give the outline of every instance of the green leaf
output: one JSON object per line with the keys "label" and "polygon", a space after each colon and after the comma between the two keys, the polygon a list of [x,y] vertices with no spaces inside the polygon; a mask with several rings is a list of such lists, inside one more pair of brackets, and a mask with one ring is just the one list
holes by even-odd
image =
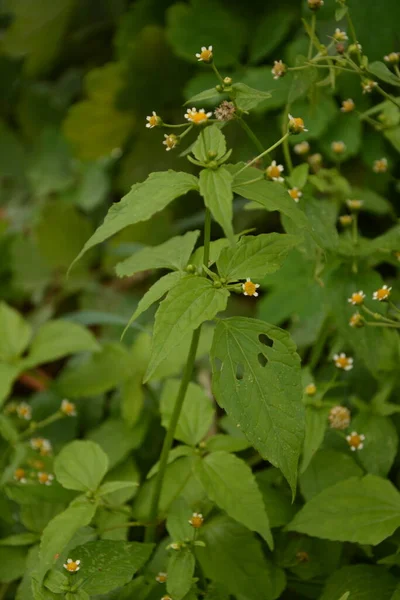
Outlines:
{"label": "green leaf", "polygon": [[335,12],[335,19],[336,21],[340,21],[347,13],[348,11],[348,7],[346,6],[342,6],[338,8],[337,8]]}
{"label": "green leaf", "polygon": [[[294,103],[294,101],[304,96],[318,78],[318,69],[314,67],[310,66],[307,68],[296,71],[289,93],[287,100],[287,104],[290,105]],[[295,67],[304,66],[307,62],[307,58],[300,55],[296,59]]]}
{"label": "green leaf", "polygon": [[[19,438],[19,433],[13,424],[12,419],[3,414],[0,414],[0,435],[8,442],[13,445],[17,443]],[[1,375],[1,368],[0,373]]]}
{"label": "green leaf", "polygon": [[95,491],[99,486],[104,476],[108,469],[108,460],[107,456],[98,444],[87,440],[77,440],[71,442],[64,447],[55,459],[54,468],[57,479],[65,488],[82,491]]}
{"label": "green leaf", "polygon": [[[72,185],[74,181],[74,175],[72,165],[72,159],[68,145],[60,129],[49,127],[43,130],[33,150],[33,155],[31,159],[31,163],[28,169],[28,175],[34,192],[37,196],[42,197],[58,191],[63,191]],[[59,209],[69,215],[75,213],[75,208],[61,203],[52,203],[47,206],[47,212],[53,211],[54,215],[59,215]],[[74,244],[74,236],[66,235],[69,224],[65,223],[64,238],[62,244]],[[63,234],[62,228],[58,227],[58,234]],[[59,251],[63,252],[63,248],[54,248]],[[49,229],[52,224],[49,218]],[[74,254],[66,266],[74,258]],[[79,214],[77,214],[77,220],[79,221]],[[51,230],[47,232],[51,235]]]}
{"label": "green leaf", "polygon": [[194,231],[181,236],[174,237],[159,246],[143,248],[125,260],[117,264],[115,268],[118,276],[121,277],[131,276],[138,272],[153,269],[165,268],[175,270],[183,270],[186,266],[192,253],[200,232]]}
{"label": "green leaf", "polygon": [[309,500],[324,490],[334,485],[339,482],[355,476],[361,477],[363,472],[350,453],[339,452],[335,450],[327,449],[320,449],[314,456],[309,466],[304,472],[300,474],[299,480],[301,492],[305,499]]}
{"label": "green leaf", "polygon": [[[225,238],[221,238],[211,242],[210,245],[210,255],[208,265],[209,267],[216,262],[223,248],[229,246],[230,242]],[[190,259],[190,263],[200,268],[202,267],[203,263],[204,250],[204,246],[200,246],[202,247],[197,248]],[[239,239],[239,236],[235,236],[235,239]]]}
{"label": "green leaf", "polygon": [[367,69],[369,73],[370,73],[379,79],[391,85],[399,87],[400,83],[399,78],[393,73],[388,68],[385,64],[379,61],[374,61],[376,62],[369,63]]}
{"label": "green leaf", "polygon": [[[360,149],[362,140],[362,125],[358,115],[354,113],[346,113],[338,112],[335,120],[331,122],[320,142],[321,148],[325,156],[334,162],[343,162],[353,156],[357,155]],[[343,141],[346,147],[344,152],[340,154],[333,152],[331,145],[335,141]]]}
{"label": "green leaf", "polygon": [[154,545],[135,542],[129,542],[110,540],[99,540],[89,542],[72,550],[71,554],[81,559],[81,569],[74,580],[84,590],[90,595],[104,594],[129,582],[134,574],[144,565],[149,558]]}
{"label": "green leaf", "polygon": [[234,455],[221,451],[210,454],[203,459],[198,459],[195,463],[195,471],[205,490],[208,497],[233,518],[252,530],[258,532],[267,542],[271,549],[273,548],[273,541],[268,518],[260,491],[250,468],[246,463]]}
{"label": "green leaf", "polygon": [[359,453],[357,457],[359,461],[369,473],[386,477],[391,469],[397,453],[398,443],[398,434],[396,428],[390,418],[369,413],[361,412],[352,420],[351,425],[352,430],[362,433],[367,437],[363,449]]}
{"label": "green leaf", "polygon": [[93,430],[88,434],[89,439],[97,443],[104,451],[107,454],[111,469],[129,455],[131,450],[139,447],[142,443],[147,430],[147,420],[143,417],[133,428],[127,426],[125,422],[121,419],[115,418],[109,419],[103,422],[100,426]]}
{"label": "green leaf", "polygon": [[358,564],[360,565],[345,566],[333,573],[328,579],[323,593],[320,597],[320,600],[345,600],[347,597],[350,600],[378,600],[392,600],[392,595],[396,586],[396,579],[385,568],[373,565]]}
{"label": "green leaf", "polygon": [[0,547],[0,581],[2,584],[6,584],[23,576],[25,569],[27,554],[27,549],[23,547]]}
{"label": "green leaf", "polygon": [[206,445],[206,449],[210,452],[222,451],[231,452],[239,452],[248,449],[250,446],[250,444],[246,438],[234,437],[230,435],[220,434],[216,434],[209,438],[205,441]]}
{"label": "green leaf", "polygon": [[14,381],[18,376],[21,371],[21,366],[12,365],[5,363],[0,362],[0,407],[8,396],[11,392]]}
{"label": "green leaf", "polygon": [[95,503],[83,502],[70,506],[64,511],[51,520],[44,530],[40,547],[40,562],[37,574],[40,584],[44,577],[56,560],[56,556],[61,553],[63,549],[69,542],[77,531],[81,528],[89,524],[94,517],[97,507]]}
{"label": "green leaf", "polygon": [[213,100],[213,104],[216,104],[221,96],[219,92],[218,92],[215,87],[203,91],[193,96],[184,103],[184,106],[201,103],[209,100]]}
{"label": "green leaf", "polygon": [[131,317],[126,327],[127,330],[130,324],[155,303],[177,283],[184,277],[188,275],[184,273],[175,271],[165,275],[156,281],[146,293],[141,298],[135,311]]}
{"label": "green leaf", "polygon": [[226,236],[229,240],[233,241],[233,235],[232,220],[233,212],[232,203],[233,199],[232,184],[232,175],[227,171],[225,167],[221,167],[216,170],[204,169],[200,172],[200,193],[204,199],[205,205],[209,208],[214,219],[222,228]]}
{"label": "green leaf", "polygon": [[[198,444],[208,432],[212,423],[215,412],[211,401],[200,386],[190,381],[185,397],[185,401],[182,408],[174,437],[179,440],[189,445],[194,446]],[[169,425],[180,386],[180,380],[170,379],[165,383],[160,400],[160,408],[162,420],[162,425],[167,429]]]}
{"label": "green leaf", "polygon": [[124,196],[120,202],[114,204],[110,209],[103,223],[95,232],[72,263],[70,269],[83,255],[87,250],[104,241],[129,225],[148,220],[156,213],[162,210],[175,199],[198,187],[198,179],[190,174],[171,171],[152,173],[145,182],[135,184],[128,194]]}
{"label": "green leaf", "polygon": [[309,173],[309,167],[308,163],[304,163],[295,167],[291,173],[289,179],[291,187],[296,187],[302,189],[306,185]]}
{"label": "green leaf", "polygon": [[[186,456],[193,456],[196,451],[194,448],[184,445],[178,445],[171,449],[168,456],[168,460],[167,464],[170,464],[179,458]],[[155,463],[148,473],[145,479],[149,479],[158,472],[160,464],[160,460],[156,463]]]}
{"label": "green leaf", "polygon": [[311,405],[306,407],[306,422],[304,443],[302,461],[300,471],[302,473],[306,470],[311,460],[321,445],[323,441],[328,422],[329,407],[316,407]]}
{"label": "green leaf", "polygon": [[226,153],[226,143],[225,136],[217,125],[213,125],[202,130],[193,145],[192,151],[196,159],[203,162],[208,162],[210,159],[217,160],[221,159]]}
{"label": "green leaf", "polygon": [[241,110],[246,112],[256,107],[257,105],[271,97],[271,93],[252,88],[246,84],[242,83],[236,83],[232,85],[233,93],[237,107]]}
{"label": "green leaf", "polygon": [[[292,502],[290,489],[285,482],[281,482],[282,477],[278,470],[269,468],[256,474],[256,480],[264,502],[270,523],[271,528],[282,527],[292,520],[298,508]],[[270,476],[271,471],[275,471],[277,475],[275,479]]]}
{"label": "green leaf", "polygon": [[67,574],[56,570],[52,568],[47,574],[44,581],[44,587],[49,590],[56,594],[66,592],[69,588],[69,582]]}
{"label": "green leaf", "polygon": [[305,423],[300,374],[300,360],[288,333],[278,328],[254,319],[240,318],[230,318],[219,322],[216,328],[211,353],[213,376],[213,389],[216,399],[263,457],[281,470],[288,481],[294,494],[296,488],[297,468],[298,461],[303,442]]}
{"label": "green leaf", "polygon": [[250,531],[240,524],[230,519],[223,514],[206,523],[201,530],[201,538],[206,544],[206,548],[196,548],[196,556],[206,577],[225,586],[231,595],[248,600],[274,600],[280,596],[285,586],[285,577],[283,571],[277,568],[268,561],[264,554],[260,543]]}
{"label": "green leaf", "polygon": [[235,170],[242,165],[240,164],[230,169],[234,177],[233,188],[233,192],[249,200],[256,202],[261,205],[267,210],[272,211],[280,211],[291,219],[300,227],[310,228],[305,215],[296,205],[289,195],[286,188],[279,183],[262,180],[252,183],[246,183],[254,179],[261,177],[260,170],[250,167],[238,175],[235,175]]}
{"label": "green leaf", "polygon": [[104,345],[101,352],[97,352],[89,357],[77,365],[71,364],[63,371],[57,382],[57,389],[63,395],[72,398],[76,398],[82,396],[93,396],[110,390],[129,378],[132,374],[133,367],[133,363],[131,355],[125,347],[118,343],[110,343]]}
{"label": "green leaf", "polygon": [[255,64],[270,54],[284,39],[288,34],[294,21],[297,16],[297,11],[288,6],[283,7],[271,5],[267,7],[268,9],[256,25],[256,28],[251,38],[250,49],[250,61]]}
{"label": "green leaf", "polygon": [[266,275],[274,272],[281,267],[289,252],[301,240],[298,237],[285,234],[272,233],[270,234],[261,234],[257,236],[244,236],[232,247],[228,247],[223,249],[217,261],[219,275],[230,281],[249,278],[254,279],[263,279]]}
{"label": "green leaf", "polygon": [[111,481],[103,483],[99,488],[98,491],[98,496],[102,496],[121,490],[129,488],[137,487],[139,483],[130,481]]}
{"label": "green leaf", "polygon": [[191,277],[180,281],[169,293],[166,299],[161,303],[156,315],[154,328],[151,358],[144,381],[149,380],[151,376],[159,365],[179,344],[205,321],[212,319],[217,313],[225,309],[229,295],[227,289],[215,288],[210,280],[200,277]]}
{"label": "green leaf", "polygon": [[309,501],[300,511],[288,526],[288,530],[304,533],[308,535],[336,541],[345,541],[366,544],[377,545],[392,534],[400,524],[400,494],[390,482],[374,475],[368,475],[363,478],[353,477],[326,489]]}
{"label": "green leaf", "polygon": [[168,592],[174,600],[182,600],[192,587],[193,581],[193,577],[195,566],[195,558],[191,550],[187,548],[181,549],[183,550],[173,552],[170,557],[167,570],[168,575],[167,580],[167,590]]}
{"label": "green leaf", "polygon": [[38,535],[34,533],[27,532],[11,535],[4,538],[0,539],[0,546],[19,546],[32,545],[38,541]]}
{"label": "green leaf", "polygon": [[100,347],[93,334],[87,329],[77,324],[68,321],[54,320],[46,323],[41,327],[33,339],[28,356],[23,362],[24,368],[30,368],[48,362],[52,362],[70,354],[81,352],[98,352]]}
{"label": "green leaf", "polygon": [[16,310],[12,308],[2,301],[0,304],[0,329],[1,333],[0,340],[0,360],[9,361],[14,362],[28,346],[32,333],[31,327]]}

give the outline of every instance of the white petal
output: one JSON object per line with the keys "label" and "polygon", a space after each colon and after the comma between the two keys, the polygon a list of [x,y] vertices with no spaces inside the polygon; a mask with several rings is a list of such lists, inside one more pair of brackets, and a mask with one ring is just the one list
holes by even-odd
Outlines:
{"label": "white petal", "polygon": [[253,296],[254,295],[256,297],[258,297],[259,293],[258,295],[258,292],[254,292]]}

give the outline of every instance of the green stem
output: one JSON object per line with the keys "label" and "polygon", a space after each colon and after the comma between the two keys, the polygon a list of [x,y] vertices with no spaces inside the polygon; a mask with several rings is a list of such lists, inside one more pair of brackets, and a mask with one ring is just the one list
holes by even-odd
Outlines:
{"label": "green stem", "polygon": [[[168,458],[172,445],[180,415],[186,395],[187,389],[192,377],[193,370],[200,336],[201,326],[193,332],[191,343],[185,368],[169,425],[163,444],[159,464],[159,469],[156,476],[155,485],[149,513],[149,522],[152,524],[146,529],[145,542],[151,542],[155,540],[156,532],[156,525],[154,524],[157,517],[160,498],[168,463]],[[207,207],[205,217],[203,264],[207,265],[209,261],[211,220],[211,213]]]}
{"label": "green stem", "polygon": [[391,328],[400,328],[400,323],[387,323],[385,322],[377,323],[365,321],[365,324],[368,326],[386,327]]}
{"label": "green stem", "polygon": [[400,104],[389,94],[378,85],[375,89],[384,97],[391,102],[396,106],[399,108],[400,108]]}
{"label": "green stem", "polygon": [[173,124],[163,123],[162,126],[168,128],[182,128],[187,126],[188,125],[187,121],[186,123],[178,124]]}
{"label": "green stem", "polygon": [[43,420],[39,422],[32,422],[28,429],[21,433],[19,437],[20,440],[30,437],[37,429],[43,428],[65,417],[65,416],[61,411],[57,411],[57,412]]}
{"label": "green stem", "polygon": [[251,166],[270,152],[271,152],[284,142],[289,135],[289,133],[285,133],[285,135],[273,145],[266,150],[264,151],[252,160],[250,161],[236,173],[236,177],[237,176],[246,169],[250,167]]}
{"label": "green stem", "polygon": [[314,13],[312,14],[311,25],[311,32],[309,44],[308,55],[308,60],[311,60],[312,56],[312,52],[314,39],[316,26],[316,14]]}
{"label": "green stem", "polygon": [[[379,313],[375,313],[369,309],[364,305],[361,306],[364,311],[375,319],[396,327],[400,326],[400,322],[399,324],[383,316]],[[369,324],[373,325],[377,325],[376,323],[372,323],[366,322]],[[384,323],[380,323],[381,326]]]}
{"label": "green stem", "polygon": [[400,78],[400,71],[399,66],[395,64],[394,66],[394,70],[397,76]]}
{"label": "green stem", "polygon": [[211,65],[213,70],[219,81],[223,84],[223,79],[214,63],[213,61]]}
{"label": "green stem", "polygon": [[249,126],[242,118],[243,117],[238,117],[237,120],[250,139],[251,139],[257,148],[259,152],[263,152],[263,146],[261,142],[257,137]]}
{"label": "green stem", "polygon": [[[400,309],[391,301],[389,301],[389,303],[390,307],[396,311],[398,313],[400,313]],[[396,314],[395,317],[395,318],[399,318]]]}
{"label": "green stem", "polygon": [[10,583],[2,583],[0,587],[0,600],[2,600],[6,597],[7,591],[10,585]]}

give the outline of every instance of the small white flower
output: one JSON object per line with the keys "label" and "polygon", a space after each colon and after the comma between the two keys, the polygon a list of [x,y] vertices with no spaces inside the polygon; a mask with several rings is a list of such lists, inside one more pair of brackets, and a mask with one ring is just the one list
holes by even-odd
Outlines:
{"label": "small white flower", "polygon": [[151,116],[147,116],[146,119],[148,122],[146,125],[147,128],[152,128],[156,127],[161,123],[161,119],[160,118],[155,111],[152,111],[152,115]]}
{"label": "small white flower", "polygon": [[400,61],[400,53],[398,52],[392,52],[387,55],[384,56],[385,63],[386,62],[390,64],[398,64]]}
{"label": "small white flower", "polygon": [[310,149],[310,144],[306,141],[304,141],[294,145],[293,149],[296,154],[300,155],[304,155],[308,153]]}
{"label": "small white flower", "polygon": [[380,288],[376,291],[373,292],[373,299],[376,300],[381,301],[379,302],[385,301],[389,298],[392,288],[393,287],[388,287],[387,285],[383,285],[382,288]]}
{"label": "small white flower", "polygon": [[365,293],[361,290],[360,291],[352,293],[352,294],[349,299],[348,297],[348,302],[352,304],[353,305],[361,305],[366,297]]}
{"label": "small white flower", "polygon": [[371,93],[375,87],[377,87],[378,83],[372,80],[366,80],[361,83],[363,92],[363,94]]}
{"label": "small white flower", "polygon": [[356,433],[358,432],[353,431],[350,435],[346,436],[346,439],[350,447],[351,451],[354,451],[363,449],[364,445],[363,443],[365,439],[365,435],[361,434]]}
{"label": "small white flower", "polygon": [[345,31],[343,31],[338,28],[336,28],[333,38],[338,42],[343,42],[348,40],[348,37]]}
{"label": "small white flower", "polygon": [[353,362],[354,362],[352,357],[347,357],[345,353],[342,353],[338,354],[334,354],[333,359],[337,368],[347,371],[351,370],[353,367]]}
{"label": "small white flower", "polygon": [[243,294],[246,296],[253,296],[258,297],[258,293],[256,290],[261,286],[258,284],[254,284],[251,280],[250,278],[247,278],[245,283],[242,284]]}
{"label": "small white flower", "polygon": [[293,134],[298,134],[309,131],[305,127],[303,119],[300,117],[294,117],[290,114],[288,114],[289,122],[289,132]]}
{"label": "small white flower", "polygon": [[163,572],[160,572],[156,575],[155,580],[159,583],[165,583],[167,579],[167,573]]}
{"label": "small white flower", "polygon": [[333,141],[331,144],[331,148],[334,153],[337,154],[343,154],[346,150],[346,146],[344,142],[342,141]]}
{"label": "small white flower", "polygon": [[350,98],[346,100],[344,100],[342,101],[342,105],[340,110],[345,113],[351,112],[355,109],[355,105],[354,101]]}
{"label": "small white flower", "polygon": [[373,166],[373,171],[376,173],[383,173],[387,172],[388,166],[388,162],[387,158],[383,157],[383,158],[375,160]]}
{"label": "small white flower", "polygon": [[200,61],[209,62],[212,60],[213,54],[212,49],[213,51],[213,47],[211,45],[207,48],[206,46],[201,47],[201,52],[195,55],[199,62]]}
{"label": "small white flower", "polygon": [[75,572],[79,571],[81,562],[79,559],[74,561],[73,559],[69,558],[68,558],[66,563],[63,566],[65,569],[71,573],[75,573]]}
{"label": "small white flower", "polygon": [[297,203],[298,203],[300,198],[302,197],[302,192],[296,187],[294,187],[290,189],[289,188],[288,192],[292,199]]}
{"label": "small white flower", "polygon": [[271,164],[266,170],[266,174],[269,179],[278,182],[283,182],[284,180],[282,176],[281,178],[281,174],[284,170],[284,169],[283,165],[278,165],[274,159]]}
{"label": "small white flower", "polygon": [[212,112],[205,112],[205,109],[200,109],[198,112],[197,109],[193,107],[192,109],[188,109],[184,116],[186,119],[195,124],[198,125],[206,123],[211,116],[212,116]]}
{"label": "small white flower", "polygon": [[25,402],[21,402],[17,407],[16,410],[18,417],[25,420],[31,420],[32,416],[32,411],[30,405]]}
{"label": "small white flower", "polygon": [[77,415],[76,408],[75,404],[66,399],[62,399],[61,405],[60,409],[63,414],[64,412],[64,415],[72,417]]}
{"label": "small white flower", "polygon": [[197,529],[201,527],[203,525],[204,519],[203,515],[200,513],[194,512],[192,515],[191,519],[188,521],[191,526]]}
{"label": "small white flower", "polygon": [[274,61],[274,65],[271,71],[274,77],[272,77],[276,80],[277,80],[284,76],[286,72],[287,68],[285,64],[280,60],[278,61]]}
{"label": "small white flower", "polygon": [[52,485],[52,481],[54,480],[54,476],[51,474],[44,472],[38,472],[38,480],[40,484],[48,486]]}
{"label": "small white flower", "polygon": [[164,141],[162,142],[166,147],[166,151],[170,151],[171,150],[177,146],[179,142],[179,138],[174,134],[164,134]]}

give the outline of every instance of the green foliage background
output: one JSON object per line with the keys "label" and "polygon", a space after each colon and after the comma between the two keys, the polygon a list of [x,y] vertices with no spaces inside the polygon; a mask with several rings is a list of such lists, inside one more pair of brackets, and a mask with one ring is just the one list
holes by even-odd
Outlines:
{"label": "green foliage background", "polygon": [[[138,0],[4,0],[0,7],[0,297],[0,404],[0,450],[2,466],[0,501],[0,599],[63,598],[156,599],[167,593],[175,600],[229,600],[319,599],[324,600],[399,600],[400,502],[398,331],[375,327],[352,330],[347,323],[354,310],[346,301],[354,290],[364,289],[368,307],[384,314],[385,307],[371,303],[372,292],[385,283],[393,287],[391,299],[399,306],[399,193],[400,111],[386,101],[378,109],[384,129],[379,132],[356,114],[341,114],[340,103],[351,96],[361,114],[384,99],[362,94],[359,77],[343,72],[334,86],[312,84],[324,78],[318,70],[292,72],[276,81],[270,72],[275,59],[294,67],[297,57],[307,55],[309,42],[300,19],[310,19],[307,3],[296,0],[277,2]],[[203,204],[196,190],[198,169],[182,155],[197,137],[193,131],[181,146],[168,153],[162,143],[164,131],[145,129],[146,117],[154,110],[168,123],[182,122],[187,100],[217,83],[213,72],[194,58],[201,46],[212,44],[221,73],[272,96],[256,104],[246,119],[266,149],[281,136],[289,96],[292,114],[303,117],[309,132],[289,139],[291,144],[309,140],[311,152],[323,154],[324,173],[295,170],[291,184],[305,189],[297,211],[282,192],[281,218],[271,197],[261,211],[255,184],[250,193],[243,178],[234,185],[233,232],[287,233],[281,254],[269,248],[271,238],[257,237],[262,260],[245,267],[217,242],[212,246],[220,275],[239,280],[250,276],[262,285],[258,301],[214,290],[209,280],[187,279],[186,263],[201,266],[200,238],[204,217]],[[178,428],[160,504],[159,519],[166,519],[166,536],[149,559],[153,548],[142,541],[164,430],[168,426],[193,327],[183,324],[179,336],[171,320],[170,342],[151,355],[151,335],[157,302],[172,286],[171,298],[179,305],[193,297],[203,297],[202,319],[212,319],[219,310],[229,319],[202,328],[195,374]],[[315,380],[318,395],[304,399],[306,426],[303,442],[301,410],[288,428],[291,456],[280,434],[261,440],[269,422],[252,413],[244,433],[235,426],[242,413],[240,392],[207,358],[229,355],[229,338],[243,327],[250,332],[244,355],[255,358],[259,331],[271,336],[275,346],[264,351],[279,364],[274,372],[258,370],[266,403],[272,395],[282,411],[300,389]],[[154,172],[182,171],[178,196],[188,193],[145,221],[128,226],[99,246],[91,247],[66,277],[68,268],[104,218],[110,206]],[[399,48],[399,0],[347,0],[358,38],[370,63]],[[12,413],[13,404],[28,400],[35,422],[51,419],[39,434],[51,440],[56,458],[40,457],[27,445],[29,431]],[[366,435],[365,449],[353,455],[344,439],[328,428],[328,410],[339,403],[352,410],[351,428]],[[346,196],[365,200],[359,221],[362,238],[356,252],[337,220]],[[232,164],[252,159],[257,151],[243,129],[235,121],[223,129]],[[323,44],[346,20],[335,21],[336,1],[326,0],[317,20],[317,32]],[[194,510],[207,516],[197,542],[175,553],[166,544],[193,538],[193,531],[187,522]],[[344,350],[355,358],[355,368],[333,383],[332,354]],[[72,553],[83,561],[76,590],[62,565]],[[163,202],[163,175],[156,174],[141,199]],[[76,403],[77,416],[50,421],[65,397]],[[33,482],[28,488],[13,481],[13,474],[22,464]],[[38,469],[54,472],[56,480],[48,487],[35,482]],[[230,234],[223,217],[212,225],[212,240]],[[375,159],[388,158],[389,172],[377,175],[372,169]],[[331,141],[344,140],[347,149],[339,160],[331,151]],[[214,392],[231,417],[211,402],[211,366],[214,370]],[[198,105],[212,111],[222,98],[216,93]],[[170,573],[167,585],[154,582],[158,571]],[[398,87],[383,79],[382,87],[398,98]],[[121,342],[122,333],[133,312],[138,315]],[[277,378],[285,383],[282,397],[273,389]],[[250,444],[281,470],[264,463]],[[223,173],[228,182],[236,171],[230,165]],[[294,473],[301,450],[298,485]],[[249,181],[260,173],[255,169],[247,170]],[[296,167],[307,162],[293,154]],[[245,318],[255,316],[253,332]],[[284,162],[280,148],[272,158]],[[168,319],[160,312],[156,327]],[[293,340],[302,361],[301,375]],[[168,242],[160,251],[146,249]],[[295,369],[289,376],[280,363]]]}

